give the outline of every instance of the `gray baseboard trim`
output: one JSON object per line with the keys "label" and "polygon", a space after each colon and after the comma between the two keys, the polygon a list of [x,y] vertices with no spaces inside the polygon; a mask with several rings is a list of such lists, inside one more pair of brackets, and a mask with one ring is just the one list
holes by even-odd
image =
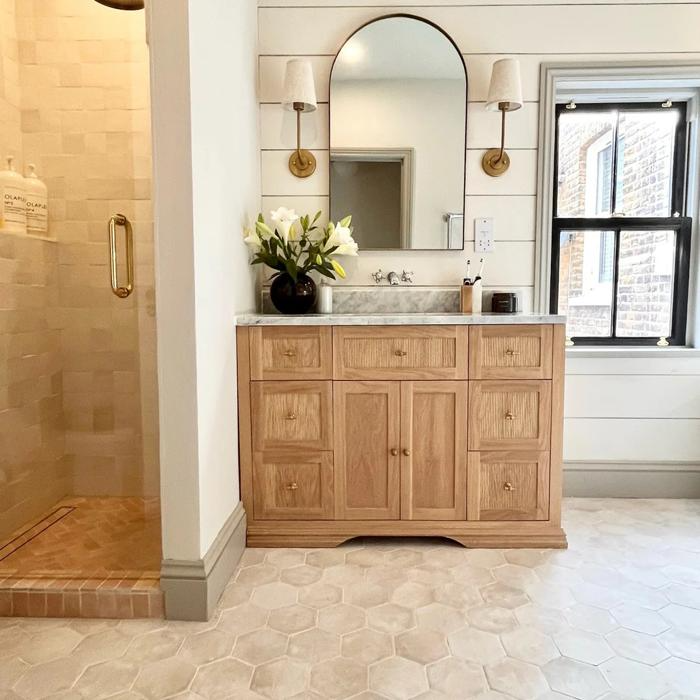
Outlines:
{"label": "gray baseboard trim", "polygon": [[564,461],[563,488],[565,496],[594,497],[652,498],[700,498],[700,464],[685,462],[602,462]]}
{"label": "gray baseboard trim", "polygon": [[210,618],[221,595],[245,549],[246,535],[246,513],[240,501],[201,560],[163,560],[161,566],[161,576],[160,585],[165,597],[165,619],[180,620],[205,621]]}

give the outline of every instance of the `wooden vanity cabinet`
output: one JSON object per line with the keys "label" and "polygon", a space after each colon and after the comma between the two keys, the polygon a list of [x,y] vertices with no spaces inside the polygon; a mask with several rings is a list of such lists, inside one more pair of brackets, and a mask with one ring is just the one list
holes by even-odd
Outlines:
{"label": "wooden vanity cabinet", "polygon": [[567,542],[560,525],[564,324],[507,324],[499,325],[349,326],[263,326],[238,328],[239,432],[242,496],[248,519],[249,546],[333,546],[356,536],[381,535],[447,536],[468,546],[527,547],[565,547]]}

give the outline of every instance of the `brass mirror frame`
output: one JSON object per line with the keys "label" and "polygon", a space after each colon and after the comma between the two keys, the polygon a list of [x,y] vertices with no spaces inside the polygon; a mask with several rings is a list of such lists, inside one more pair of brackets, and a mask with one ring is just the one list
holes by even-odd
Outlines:
{"label": "brass mirror frame", "polygon": [[111,8],[119,10],[128,10],[128,11],[144,9],[145,5],[144,0],[96,0],[98,3]]}
{"label": "brass mirror frame", "polygon": [[404,18],[417,20],[426,24],[439,31],[451,44],[459,57],[464,71],[465,87],[464,114],[464,157],[462,199],[461,210],[463,223],[462,242],[461,248],[372,248],[367,250],[376,251],[422,251],[445,252],[464,250],[465,245],[464,241],[466,222],[466,209],[467,153],[468,98],[469,94],[469,82],[467,69],[464,57],[458,46],[449,33],[436,23],[426,18],[409,13],[388,13],[374,18],[362,24],[344,39],[334,57],[329,71],[328,90],[328,134],[329,138],[328,151],[328,171],[329,175],[328,204],[328,214],[330,219],[331,203],[330,176],[332,147],[331,140],[332,133],[331,128],[331,86],[332,76],[336,61],[340,53],[350,39],[363,29],[368,26],[382,20],[394,18]]}

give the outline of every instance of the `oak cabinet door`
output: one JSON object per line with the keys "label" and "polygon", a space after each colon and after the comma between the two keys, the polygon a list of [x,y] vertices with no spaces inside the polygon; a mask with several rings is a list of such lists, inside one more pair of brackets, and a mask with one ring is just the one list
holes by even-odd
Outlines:
{"label": "oak cabinet door", "polygon": [[333,517],[333,456],[331,452],[301,453],[294,451],[277,451],[275,452],[256,452],[254,456],[254,514],[256,519],[289,520],[304,520],[329,519]]}
{"label": "oak cabinet door", "polygon": [[549,455],[545,452],[469,452],[469,476],[468,481],[469,497],[468,520],[494,521],[533,520],[546,520],[548,516],[549,486]]}
{"label": "oak cabinet door", "polygon": [[474,451],[485,450],[549,450],[551,411],[551,382],[522,380],[510,382],[502,381],[473,381],[469,383],[469,449]]}
{"label": "oak cabinet door", "polygon": [[402,441],[401,465],[402,519],[419,520],[466,520],[467,418],[468,393],[466,381],[418,381],[401,383]]}
{"label": "oak cabinet door", "polygon": [[340,519],[400,519],[400,382],[373,382],[334,382],[335,467],[336,471],[336,516]]}
{"label": "oak cabinet door", "polygon": [[326,381],[292,382],[263,381],[252,383],[252,410],[255,417],[253,428],[253,436],[254,448],[259,451],[275,449],[288,449],[293,448],[317,450],[332,450],[332,382]]}

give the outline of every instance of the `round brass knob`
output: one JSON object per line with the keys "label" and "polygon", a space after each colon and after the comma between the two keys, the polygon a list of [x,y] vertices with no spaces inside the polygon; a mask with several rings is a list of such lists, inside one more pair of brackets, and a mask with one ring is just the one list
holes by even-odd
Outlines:
{"label": "round brass knob", "polygon": [[511,492],[514,491],[514,488],[511,482],[505,482],[503,486],[504,490],[507,491]]}
{"label": "round brass knob", "polygon": [[287,357],[292,357],[296,356],[296,350],[292,349],[288,349],[283,352],[283,355]]}
{"label": "round brass knob", "polygon": [[513,356],[520,355],[520,353],[521,352],[510,349],[506,349],[505,354],[508,356]]}
{"label": "round brass knob", "polygon": [[514,420],[515,416],[511,411],[507,411],[505,414],[505,420],[509,420],[510,421]]}
{"label": "round brass knob", "polygon": [[411,453],[410,449],[404,448],[403,450],[403,454],[406,456],[410,456],[411,454]]}
{"label": "round brass knob", "polygon": [[297,482],[292,482],[288,484],[287,483],[286,488],[288,490],[296,490],[298,489],[298,485]]}
{"label": "round brass knob", "polygon": [[286,417],[287,420],[293,421],[297,419],[297,415],[295,413],[291,412],[289,412]]}
{"label": "round brass knob", "polygon": [[392,448],[390,451],[390,452],[392,456],[396,456],[399,454],[399,450],[396,448]]}
{"label": "round brass knob", "polygon": [[403,357],[407,355],[407,352],[405,351],[400,349],[396,349],[394,352],[395,355],[399,357]]}

